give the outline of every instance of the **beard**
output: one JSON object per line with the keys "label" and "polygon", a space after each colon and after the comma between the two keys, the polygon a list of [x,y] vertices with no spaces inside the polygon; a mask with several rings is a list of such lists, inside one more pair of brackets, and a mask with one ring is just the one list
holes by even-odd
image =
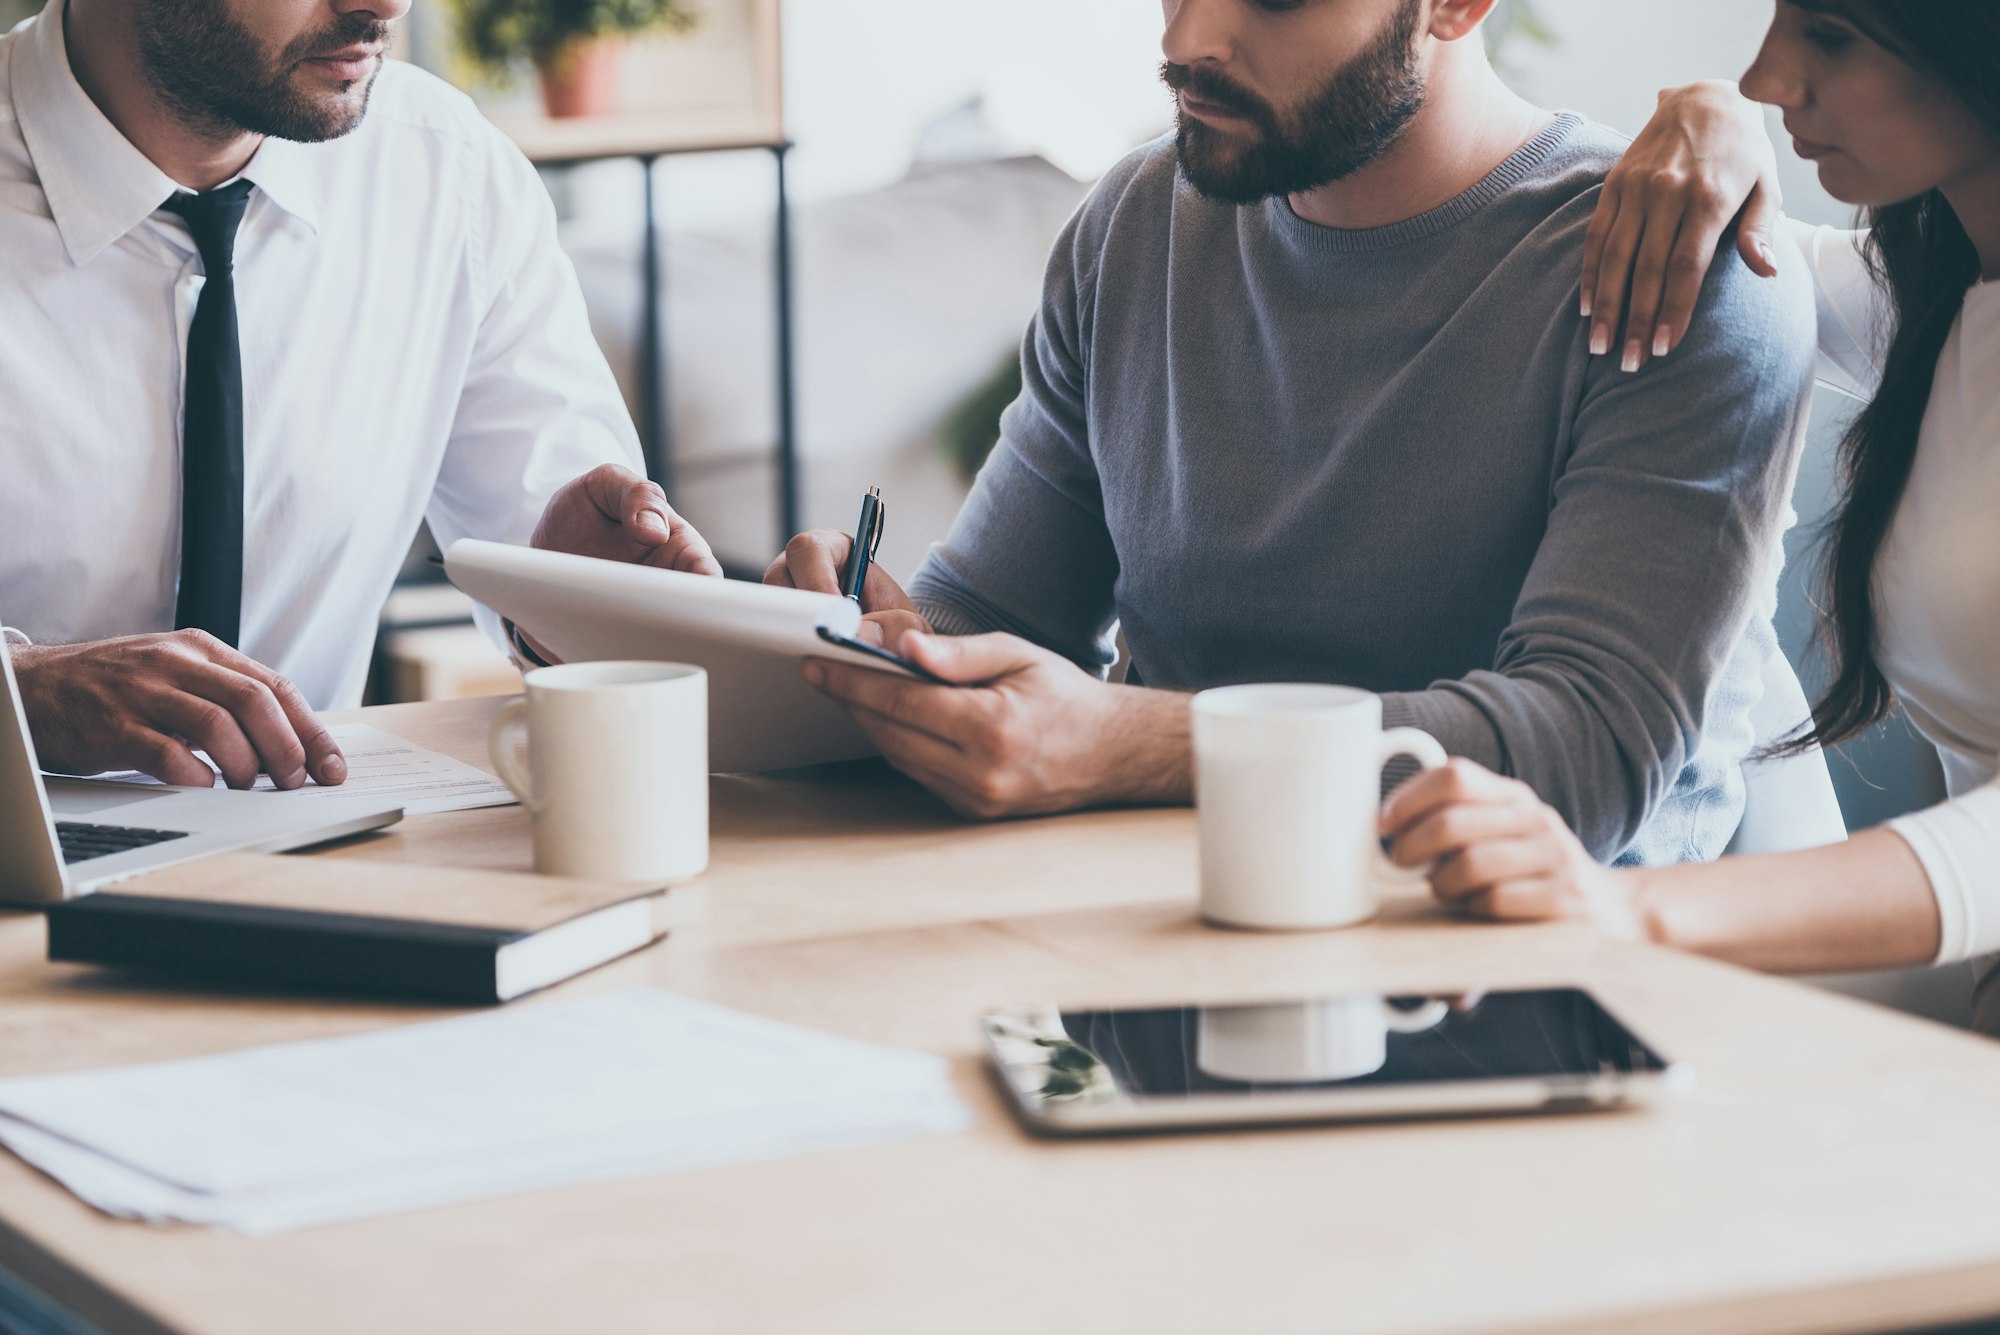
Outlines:
{"label": "beard", "polygon": [[1246,205],[1274,197],[1307,192],[1347,177],[1369,165],[1389,149],[1424,105],[1425,86],[1417,63],[1416,40],[1422,4],[1409,0],[1368,48],[1339,69],[1296,110],[1286,114],[1216,70],[1165,63],[1160,76],[1170,89],[1187,92],[1249,121],[1253,129],[1247,133],[1220,130],[1181,111],[1177,119],[1177,152],[1182,173],[1198,193],[1220,203]]}
{"label": "beard", "polygon": [[245,132],[301,142],[317,142],[341,137],[356,127],[364,117],[375,73],[329,91],[308,92],[295,85],[301,61],[360,44],[386,43],[392,26],[363,13],[349,14],[330,26],[294,40],[272,60],[254,35],[226,13],[223,0],[146,0],[135,8],[141,60],[153,89],[191,128],[223,137]]}

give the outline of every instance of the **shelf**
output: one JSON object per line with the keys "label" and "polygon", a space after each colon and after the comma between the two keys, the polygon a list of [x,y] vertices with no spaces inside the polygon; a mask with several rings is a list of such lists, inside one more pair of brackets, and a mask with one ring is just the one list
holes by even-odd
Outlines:
{"label": "shelf", "polygon": [[658,111],[560,119],[516,114],[495,115],[494,122],[536,166],[550,166],[624,157],[648,157],[737,150],[776,149],[786,144],[781,124],[773,117],[747,110],[740,112],[708,113]]}

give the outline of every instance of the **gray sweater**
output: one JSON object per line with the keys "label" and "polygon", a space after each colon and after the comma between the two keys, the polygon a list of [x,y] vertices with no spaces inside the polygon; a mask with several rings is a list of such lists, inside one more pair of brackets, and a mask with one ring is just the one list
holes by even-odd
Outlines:
{"label": "gray sweater", "polygon": [[1750,710],[1775,641],[1769,617],[1814,355],[1813,304],[1801,262],[1766,282],[1733,262],[1715,265],[1685,345],[1635,376],[1587,355],[1587,325],[1577,315],[1582,243],[1601,183],[1625,141],[1565,114],[1476,187],[1433,212],[1380,230],[1340,231],[1302,222],[1282,199],[1242,208],[1207,202],[1179,182],[1171,139],[1142,148],[1110,173],[1059,237],[1022,355],[1025,386],[965,507],[910,588],[918,607],[946,634],[1010,630],[1101,672],[1122,626],[1136,681],[1180,691],[1248,681],[1339,681],[1383,694],[1387,724],[1423,727],[1452,751],[1532,784],[1599,858],[1652,865],[1719,855],[1740,820]]}

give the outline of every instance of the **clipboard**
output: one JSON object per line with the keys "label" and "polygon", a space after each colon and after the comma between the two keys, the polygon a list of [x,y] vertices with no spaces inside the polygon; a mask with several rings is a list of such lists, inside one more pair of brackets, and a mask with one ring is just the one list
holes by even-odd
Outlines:
{"label": "clipboard", "polygon": [[752,772],[863,758],[878,753],[844,709],[805,682],[800,664],[816,657],[905,676],[938,679],[884,650],[856,639],[863,615],[858,605],[843,597],[465,538],[445,552],[446,575],[464,593],[497,612],[566,662],[624,659],[689,663],[707,669],[710,710],[710,765],[714,772]]}

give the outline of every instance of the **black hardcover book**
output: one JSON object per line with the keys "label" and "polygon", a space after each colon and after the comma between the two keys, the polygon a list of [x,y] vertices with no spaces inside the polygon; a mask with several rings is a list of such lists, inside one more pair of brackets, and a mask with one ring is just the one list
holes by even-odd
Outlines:
{"label": "black hardcover book", "polygon": [[315,858],[238,854],[169,869],[51,907],[48,913],[49,960],[155,972],[193,980],[319,992],[356,993],[472,1004],[495,1004],[552,985],[659,940],[688,901],[684,894],[607,883]]}

